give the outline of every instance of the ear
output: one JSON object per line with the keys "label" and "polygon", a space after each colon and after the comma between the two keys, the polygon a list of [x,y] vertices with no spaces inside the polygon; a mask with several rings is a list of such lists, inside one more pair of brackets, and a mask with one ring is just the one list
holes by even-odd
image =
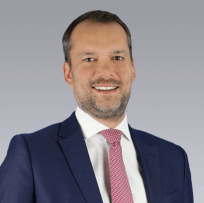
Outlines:
{"label": "ear", "polygon": [[72,72],[68,63],[69,62],[64,62],[63,65],[63,71],[66,83],[69,84],[73,89],[73,77]]}
{"label": "ear", "polygon": [[132,82],[135,80],[136,76],[135,66],[134,63],[134,59],[132,59],[132,74],[133,78],[132,76]]}

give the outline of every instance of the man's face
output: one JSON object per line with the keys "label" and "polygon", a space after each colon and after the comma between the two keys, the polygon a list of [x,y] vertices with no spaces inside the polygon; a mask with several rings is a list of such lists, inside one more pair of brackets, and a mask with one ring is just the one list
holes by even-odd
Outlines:
{"label": "man's face", "polygon": [[67,62],[64,63],[63,68],[66,82],[72,87],[78,106],[93,117],[96,117],[102,119],[116,120],[125,114],[124,113],[130,96],[132,83],[135,78],[135,74],[134,61],[131,62],[126,33],[123,28],[117,23],[111,23],[105,24],[93,23],[89,21],[83,21],[75,27],[71,35],[71,39],[72,47],[70,52],[71,64],[71,70]]}

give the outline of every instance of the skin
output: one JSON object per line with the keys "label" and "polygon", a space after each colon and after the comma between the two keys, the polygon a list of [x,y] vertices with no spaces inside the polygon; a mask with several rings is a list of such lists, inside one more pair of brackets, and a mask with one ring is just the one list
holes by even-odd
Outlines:
{"label": "skin", "polygon": [[[116,22],[105,24],[99,23],[95,23],[88,21],[83,21],[76,26],[73,31],[70,38],[71,39],[72,45],[70,54],[72,67],[70,68],[68,63],[64,61],[63,69],[65,80],[72,88],[78,105],[81,109],[98,121],[110,128],[115,128],[123,119],[125,115],[125,111],[130,95],[132,84],[135,78],[135,73],[134,60],[131,61],[126,34],[123,28]],[[101,86],[113,87],[118,87],[117,89],[104,91],[92,88]]]}

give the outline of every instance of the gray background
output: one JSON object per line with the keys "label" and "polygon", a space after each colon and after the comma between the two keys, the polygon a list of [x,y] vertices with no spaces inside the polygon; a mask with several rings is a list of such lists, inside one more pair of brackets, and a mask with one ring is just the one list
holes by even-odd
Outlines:
{"label": "gray background", "polygon": [[201,202],[204,190],[204,164],[203,160],[204,151],[203,147],[204,137],[204,47],[204,3],[200,1],[126,1],[62,1],[14,1],[6,0],[0,2],[0,165],[4,160],[10,140],[15,134],[32,132],[54,123],[63,121],[76,109],[76,103],[71,88],[65,83],[62,70],[62,65],[64,58],[62,50],[61,39],[65,30],[74,19],[85,12],[98,9],[105,10],[115,13],[127,24],[131,31],[133,43],[133,53],[136,69],[136,79],[133,85],[132,93],[127,110],[129,123],[133,127],[153,134],[182,146],[188,154],[191,170],[194,190],[195,202]]}

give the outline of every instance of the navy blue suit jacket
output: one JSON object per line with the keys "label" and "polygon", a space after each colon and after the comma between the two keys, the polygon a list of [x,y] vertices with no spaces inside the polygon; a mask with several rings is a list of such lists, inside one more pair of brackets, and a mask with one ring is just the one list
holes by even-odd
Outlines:
{"label": "navy blue suit jacket", "polygon": [[[100,192],[96,180],[82,133],[74,112],[70,117],[61,123],[55,124],[33,133],[17,135],[12,138],[6,158],[0,168],[0,203],[102,203]],[[144,132],[134,129],[129,126],[130,133],[138,155],[138,160],[141,166],[148,202],[149,203],[193,203],[193,197],[190,171],[186,153],[182,148],[174,144]]]}

